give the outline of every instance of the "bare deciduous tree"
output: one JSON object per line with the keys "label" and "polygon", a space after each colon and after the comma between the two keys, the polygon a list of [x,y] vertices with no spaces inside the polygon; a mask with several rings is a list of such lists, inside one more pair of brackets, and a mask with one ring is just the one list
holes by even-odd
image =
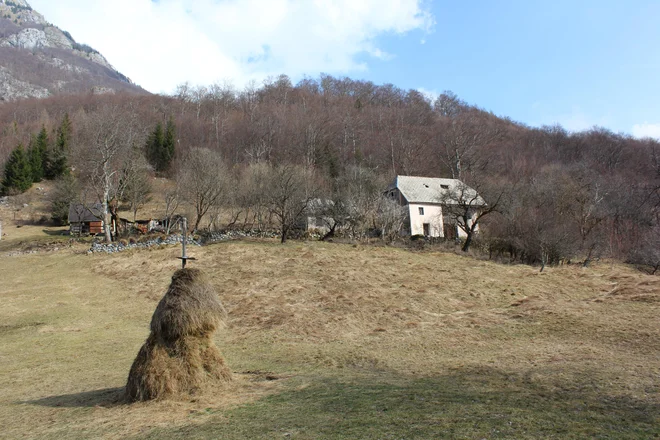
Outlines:
{"label": "bare deciduous tree", "polygon": [[226,179],[227,175],[227,168],[220,156],[209,149],[193,148],[184,159],[177,178],[181,194],[186,201],[192,205],[195,211],[195,220],[193,230],[197,231],[201,221],[210,208],[220,206],[227,189]]}
{"label": "bare deciduous tree", "polygon": [[77,153],[76,158],[79,163],[79,168],[87,184],[95,193],[103,208],[105,238],[106,242],[112,242],[111,223],[111,208],[114,210],[112,214],[116,218],[116,203],[122,193],[122,172],[130,151],[134,146],[143,144],[145,133],[136,123],[137,119],[129,110],[112,105],[105,105],[93,113],[86,113],[79,122],[80,128],[77,132]]}
{"label": "bare deciduous tree", "polygon": [[[467,252],[471,246],[479,225],[483,218],[490,214],[498,211],[507,191],[503,188],[489,188],[484,184],[478,184],[473,188],[462,182],[458,181],[455,185],[442,192],[439,196],[439,200],[443,207],[443,216],[447,218],[467,235],[462,247],[462,252]],[[492,199],[487,203],[479,192],[485,193],[487,192],[492,194]]]}
{"label": "bare deciduous tree", "polygon": [[281,243],[285,243],[287,235],[301,217],[311,200],[316,197],[316,190],[311,169],[289,164],[274,166],[270,171],[265,196],[267,205],[270,212],[279,221]]}
{"label": "bare deciduous tree", "polygon": [[152,200],[151,193],[152,189],[148,169],[148,162],[142,153],[135,148],[131,153],[124,167],[122,179],[122,201],[128,203],[133,215],[134,222],[137,217],[137,211]]}
{"label": "bare deciduous tree", "polygon": [[243,223],[243,229],[256,229],[263,232],[269,223],[269,214],[268,203],[266,195],[269,189],[270,165],[264,162],[251,163],[243,172],[241,178],[241,184],[239,189],[235,194],[235,202],[237,206],[241,207],[244,214]]}
{"label": "bare deciduous tree", "polygon": [[469,107],[466,102],[460,99],[456,94],[448,90],[440,94],[434,103],[434,110],[442,116],[451,118],[459,115],[464,112],[468,111]]}
{"label": "bare deciduous tree", "polygon": [[374,227],[380,231],[381,238],[389,242],[394,240],[400,232],[403,226],[407,213],[407,209],[395,201],[383,195],[378,198],[376,213],[374,217]]}
{"label": "bare deciduous tree", "polygon": [[656,224],[644,231],[641,239],[629,258],[629,262],[645,265],[651,268],[650,274],[655,274],[660,268],[660,224]]}
{"label": "bare deciduous tree", "polygon": [[463,179],[465,174],[471,170],[483,168],[489,161],[486,146],[501,139],[503,135],[503,131],[500,125],[496,124],[489,120],[488,116],[474,110],[442,121],[437,133],[435,145],[438,159],[447,168],[454,179]]}
{"label": "bare deciduous tree", "polygon": [[170,235],[169,234],[173,225],[173,218],[175,213],[179,206],[180,200],[180,192],[178,183],[177,181],[177,185],[173,188],[166,189],[162,195],[165,206],[164,219],[164,225],[166,234]]}
{"label": "bare deciduous tree", "polygon": [[328,228],[345,228],[352,237],[360,238],[365,236],[369,228],[373,227],[379,220],[375,220],[378,215],[380,206],[382,202],[382,190],[386,185],[386,181],[375,174],[372,170],[359,166],[349,166],[343,175],[335,181],[334,193],[330,198],[333,202],[326,214],[328,218]]}

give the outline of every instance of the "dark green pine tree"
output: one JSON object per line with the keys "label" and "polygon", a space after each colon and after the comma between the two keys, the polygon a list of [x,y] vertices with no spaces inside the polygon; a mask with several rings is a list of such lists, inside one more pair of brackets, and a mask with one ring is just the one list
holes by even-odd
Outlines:
{"label": "dark green pine tree", "polygon": [[39,135],[33,137],[27,152],[31,168],[33,182],[40,182],[45,177],[48,160],[48,153],[49,143],[48,134],[44,126],[42,129],[38,134]]}
{"label": "dark green pine tree", "polygon": [[159,122],[153,132],[149,136],[146,145],[146,156],[149,162],[154,168],[155,170],[159,172],[163,170],[163,162],[164,136],[162,123]]}
{"label": "dark green pine tree", "polygon": [[163,156],[163,165],[164,167],[162,171],[168,170],[175,156],[176,146],[176,129],[173,118],[170,117],[166,125],[165,135],[164,140],[162,158]]}
{"label": "dark green pine tree", "polygon": [[9,195],[24,192],[30,188],[32,184],[32,172],[29,159],[22,145],[20,143],[17,148],[13,150],[5,166],[4,174],[4,178],[2,182],[2,192]]}
{"label": "dark green pine tree", "polygon": [[52,180],[64,175],[68,174],[69,170],[67,158],[67,152],[69,148],[71,133],[71,123],[68,114],[65,114],[61,123],[57,130],[55,142],[53,148],[50,149],[47,156],[47,161],[45,169],[45,177]]}

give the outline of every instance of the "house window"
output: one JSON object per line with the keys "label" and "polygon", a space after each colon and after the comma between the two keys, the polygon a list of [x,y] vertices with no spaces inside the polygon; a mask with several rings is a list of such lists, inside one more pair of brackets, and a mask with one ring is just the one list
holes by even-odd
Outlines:
{"label": "house window", "polygon": [[443,189],[449,189],[449,186],[447,185],[442,184],[441,187]]}
{"label": "house window", "polygon": [[424,208],[422,207],[417,208],[419,209],[419,215],[424,215]]}

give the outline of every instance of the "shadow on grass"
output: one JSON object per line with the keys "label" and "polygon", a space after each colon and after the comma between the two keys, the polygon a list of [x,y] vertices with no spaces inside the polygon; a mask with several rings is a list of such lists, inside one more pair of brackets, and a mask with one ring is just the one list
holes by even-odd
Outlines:
{"label": "shadow on grass", "polygon": [[223,413],[223,417],[208,422],[175,429],[160,429],[152,432],[150,438],[216,438],[231,439],[288,438],[309,439],[358,438],[362,439],[413,438],[599,438],[623,439],[660,437],[660,407],[657,394],[642,400],[628,396],[610,395],[587,376],[569,383],[539,384],[524,375],[510,375],[494,369],[484,369],[477,372],[460,372],[443,376],[419,379],[389,377],[343,378],[307,378],[308,383],[300,382],[287,391]]}
{"label": "shadow on grass", "polygon": [[40,406],[73,408],[82,407],[112,407],[124,404],[124,386],[117,388],[108,388],[86,392],[63,395],[53,396],[35,400],[20,402],[24,404],[31,404]]}
{"label": "shadow on grass", "polygon": [[57,229],[42,229],[42,232],[50,236],[54,236],[61,237],[68,236],[70,235],[68,230],[63,227],[52,227],[55,228],[59,228]]}

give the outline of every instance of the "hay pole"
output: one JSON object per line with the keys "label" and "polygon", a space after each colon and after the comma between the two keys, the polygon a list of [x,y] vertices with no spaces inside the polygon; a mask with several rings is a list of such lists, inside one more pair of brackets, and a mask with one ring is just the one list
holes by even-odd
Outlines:
{"label": "hay pole", "polygon": [[187,218],[183,217],[182,220],[183,224],[182,225],[183,230],[182,247],[182,256],[177,258],[182,260],[182,269],[185,269],[187,261],[190,260],[195,260],[195,258],[193,257],[188,257],[186,252],[187,236]]}

